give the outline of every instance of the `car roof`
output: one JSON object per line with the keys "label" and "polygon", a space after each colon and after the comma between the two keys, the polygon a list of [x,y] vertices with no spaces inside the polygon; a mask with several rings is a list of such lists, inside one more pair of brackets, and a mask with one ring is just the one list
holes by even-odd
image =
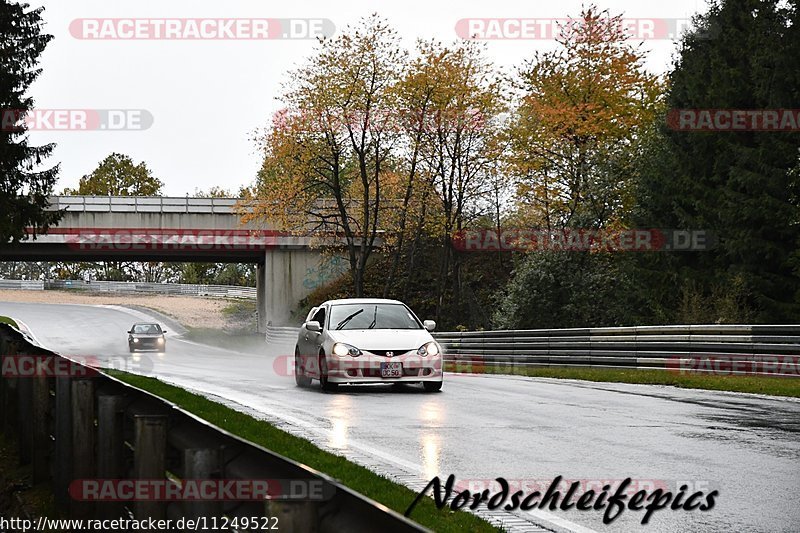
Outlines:
{"label": "car roof", "polygon": [[354,304],[374,304],[381,303],[406,305],[401,302],[397,300],[376,298],[352,298],[348,299],[342,299],[330,300],[322,303],[320,306],[326,304],[331,305]]}

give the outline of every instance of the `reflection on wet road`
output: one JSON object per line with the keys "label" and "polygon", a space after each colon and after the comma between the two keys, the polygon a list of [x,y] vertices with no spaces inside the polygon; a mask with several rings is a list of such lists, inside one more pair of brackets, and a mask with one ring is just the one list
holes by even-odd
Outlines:
{"label": "reflection on wet road", "polygon": [[627,510],[610,526],[603,525],[601,511],[552,511],[555,515],[596,531],[765,531],[797,531],[800,517],[797,495],[800,491],[800,404],[797,400],[659,387],[507,377],[447,375],[441,394],[427,394],[416,386],[343,387],[339,394],[323,394],[316,388],[297,388],[280,353],[249,354],[208,347],[170,336],[166,353],[128,355],[124,332],[136,318],[123,310],[86,306],[15,304],[0,303],[0,313],[21,318],[45,344],[65,354],[93,354],[116,366],[151,375],[234,402],[331,451],[351,457],[386,475],[406,475],[404,482],[425,482],[435,475],[455,474],[460,482],[477,484],[501,476],[523,486],[557,477],[588,482],[632,478],[641,484],[665,484],[675,489],[683,482],[721,492],[712,512],[658,511],[646,527],[639,524],[643,513]]}

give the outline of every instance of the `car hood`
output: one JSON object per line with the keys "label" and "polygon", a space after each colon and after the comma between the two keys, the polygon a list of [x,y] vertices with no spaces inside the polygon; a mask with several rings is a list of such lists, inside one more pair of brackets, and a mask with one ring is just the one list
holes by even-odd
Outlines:
{"label": "car hood", "polygon": [[135,338],[157,338],[163,336],[163,333],[154,334],[134,333],[129,335]]}
{"label": "car hood", "polygon": [[388,330],[349,330],[329,331],[330,338],[335,342],[341,342],[349,344],[363,350],[415,350],[424,344],[433,340],[429,332],[423,329],[413,330],[392,329]]}

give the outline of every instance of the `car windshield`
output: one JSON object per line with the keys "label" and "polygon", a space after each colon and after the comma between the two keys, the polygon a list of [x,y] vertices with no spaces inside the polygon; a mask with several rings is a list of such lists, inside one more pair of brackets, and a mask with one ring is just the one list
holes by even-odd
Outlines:
{"label": "car windshield", "polygon": [[401,304],[344,304],[331,306],[329,328],[333,330],[386,329],[422,329],[421,325],[408,308]]}
{"label": "car windshield", "polygon": [[132,332],[139,334],[157,334],[161,332],[159,325],[155,324],[135,324]]}

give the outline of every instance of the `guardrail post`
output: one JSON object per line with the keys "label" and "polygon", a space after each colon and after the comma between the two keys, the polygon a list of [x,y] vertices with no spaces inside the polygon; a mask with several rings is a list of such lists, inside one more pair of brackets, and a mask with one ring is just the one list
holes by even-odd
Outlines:
{"label": "guardrail post", "polygon": [[[94,478],[95,473],[95,413],[94,394],[95,384],[93,378],[74,378],[71,383],[71,395],[72,415],[71,419],[72,433],[72,481]],[[93,513],[93,502],[81,501],[73,496],[70,508],[72,517],[84,519],[91,518]]]}
{"label": "guardrail post", "polygon": [[[124,447],[123,426],[125,397],[121,395],[102,394],[97,397],[97,417],[98,421],[97,440],[97,477],[101,479],[122,479],[124,469],[122,452]],[[102,518],[110,519],[122,516],[123,512],[123,505],[118,502],[104,502],[98,506],[98,511]]]}
{"label": "guardrail post", "polygon": [[[184,478],[194,480],[208,480],[214,478],[218,478],[221,471],[221,450],[214,448],[209,449],[185,449],[184,454]],[[222,502],[198,500],[184,502],[184,512],[187,518],[194,519],[205,516],[217,516],[221,514]]]}
{"label": "guardrail post", "polygon": [[[50,380],[46,375],[36,376],[32,379],[32,440],[33,484],[37,484],[46,480],[50,477],[49,461],[50,449],[49,421],[50,417]],[[46,356],[47,362],[52,364],[53,356]]]}
{"label": "guardrail post", "polygon": [[61,510],[68,511],[70,502],[68,491],[69,484],[72,478],[72,431],[71,378],[66,376],[56,376],[55,397],[55,438],[54,471],[53,475],[55,503]]}
{"label": "guardrail post", "polygon": [[[162,415],[135,415],[134,469],[134,479],[147,480],[165,480],[165,460],[167,437],[167,417]],[[156,520],[166,518],[166,502],[152,501],[139,501],[134,504],[134,514],[137,519],[152,518]]]}

